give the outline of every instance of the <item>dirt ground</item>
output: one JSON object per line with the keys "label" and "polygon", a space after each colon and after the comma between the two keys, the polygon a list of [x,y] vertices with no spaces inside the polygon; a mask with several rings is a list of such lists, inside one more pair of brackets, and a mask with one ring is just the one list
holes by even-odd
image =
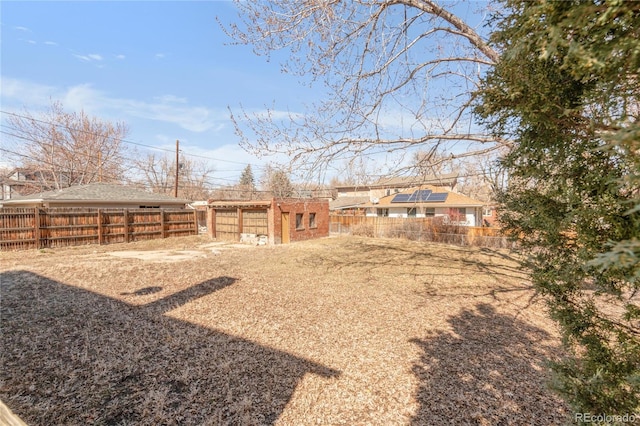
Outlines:
{"label": "dirt ground", "polygon": [[271,247],[221,244],[199,236],[116,245],[0,253],[1,323],[2,341],[0,399],[30,425],[221,425],[340,425],[500,425],[563,424],[569,419],[567,407],[547,389],[545,360],[560,356],[558,334],[510,252],[386,239],[339,237]]}

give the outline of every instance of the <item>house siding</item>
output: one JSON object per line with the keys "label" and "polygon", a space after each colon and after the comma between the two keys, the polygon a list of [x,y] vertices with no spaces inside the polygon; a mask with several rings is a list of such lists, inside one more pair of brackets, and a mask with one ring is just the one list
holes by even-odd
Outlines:
{"label": "house siding", "polygon": [[[388,216],[396,218],[408,218],[409,216],[407,210],[412,207],[393,207],[383,206],[367,210],[366,216],[371,217],[378,217],[378,209],[387,209],[389,212]],[[465,226],[479,226],[480,218],[478,215],[482,210],[470,207],[465,207],[464,219],[456,222],[458,225]],[[445,208],[434,208],[435,213],[433,217],[450,217],[450,210],[453,208],[447,207]],[[425,214],[419,207],[415,217],[420,218],[428,217]]]}

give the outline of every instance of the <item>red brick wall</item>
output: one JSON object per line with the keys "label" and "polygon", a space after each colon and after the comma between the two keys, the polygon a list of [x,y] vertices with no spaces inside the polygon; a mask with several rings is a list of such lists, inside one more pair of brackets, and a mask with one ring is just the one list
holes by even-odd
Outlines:
{"label": "red brick wall", "polygon": [[[328,200],[322,199],[274,199],[267,213],[269,232],[268,238],[270,244],[282,244],[282,213],[289,213],[289,234],[291,242],[323,237],[328,236],[330,224],[329,219],[329,204]],[[210,207],[208,211],[207,223],[209,236],[216,238],[215,219],[215,209]],[[302,214],[302,225],[300,229],[296,229],[296,214]],[[310,213],[315,213],[315,227],[309,227]],[[231,207],[234,202],[230,202]]]}
{"label": "red brick wall", "polygon": [[490,225],[487,226],[496,227],[500,227],[500,224],[498,220],[496,207],[491,207],[491,215],[489,216],[482,216],[482,222],[483,222],[482,226],[486,226],[485,221]]}
{"label": "red brick wall", "polygon": [[[274,239],[273,243],[278,244],[282,243],[282,213],[289,213],[289,223],[290,227],[289,232],[291,242],[323,237],[329,236],[329,204],[328,200],[316,199],[275,199],[272,204],[274,231]],[[296,214],[302,214],[302,225],[300,229],[296,229]],[[315,227],[311,228],[309,226],[310,213],[315,213]]]}

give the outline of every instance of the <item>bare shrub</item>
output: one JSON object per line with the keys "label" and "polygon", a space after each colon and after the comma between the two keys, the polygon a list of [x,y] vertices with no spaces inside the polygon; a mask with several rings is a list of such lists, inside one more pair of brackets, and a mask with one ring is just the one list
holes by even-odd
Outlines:
{"label": "bare shrub", "polygon": [[424,222],[414,221],[410,221],[408,220],[397,226],[392,227],[389,232],[389,236],[395,238],[401,238],[418,241],[423,240],[423,236],[425,229]]}
{"label": "bare shrub", "polygon": [[360,224],[352,226],[351,230],[351,234],[354,235],[359,236],[374,237],[375,235],[374,229],[372,225],[368,224]]}
{"label": "bare shrub", "polygon": [[437,242],[460,245],[467,245],[468,241],[467,238],[468,228],[458,225],[442,221],[442,222],[433,225],[432,229],[431,240]]}

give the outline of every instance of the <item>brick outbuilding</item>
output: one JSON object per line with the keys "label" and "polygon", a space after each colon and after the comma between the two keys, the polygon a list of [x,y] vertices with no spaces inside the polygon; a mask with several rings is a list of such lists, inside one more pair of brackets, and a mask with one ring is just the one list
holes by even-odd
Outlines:
{"label": "brick outbuilding", "polygon": [[211,237],[221,240],[238,241],[266,240],[270,244],[285,244],[291,242],[329,236],[329,202],[325,199],[303,198],[274,198],[270,200],[228,200],[220,201],[210,200],[207,206],[207,222],[208,232]]}

